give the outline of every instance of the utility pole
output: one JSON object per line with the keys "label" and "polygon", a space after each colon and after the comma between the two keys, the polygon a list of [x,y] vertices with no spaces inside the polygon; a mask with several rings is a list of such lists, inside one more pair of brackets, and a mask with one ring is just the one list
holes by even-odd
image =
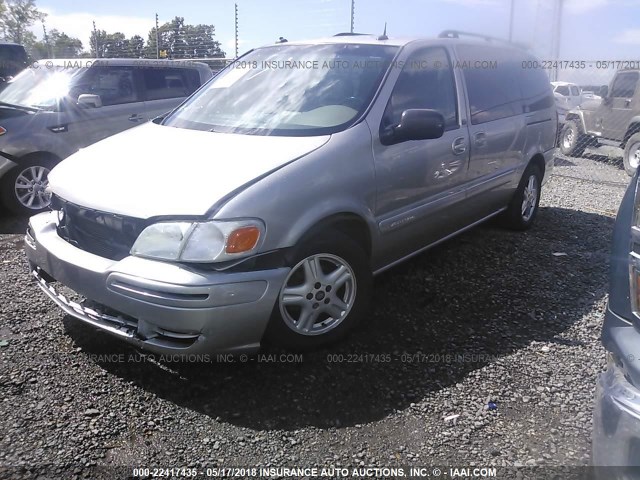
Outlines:
{"label": "utility pole", "polygon": [[239,54],[239,36],[238,29],[239,25],[238,18],[238,6],[236,2],[235,7],[235,58],[238,58]]}
{"label": "utility pole", "polygon": [[100,57],[99,52],[98,45],[98,34],[95,21],[93,21],[93,29],[95,42],[95,46],[96,58],[98,58]]}
{"label": "utility pole", "polygon": [[49,44],[46,27],[45,23],[43,21],[42,25],[43,29],[43,37],[45,44],[47,47],[47,53],[50,58],[54,58],[54,57],[51,46]]}
{"label": "utility pole", "polygon": [[350,32],[353,33],[354,33],[355,16],[355,0],[351,0],[351,11],[350,28]]}
{"label": "utility pole", "polygon": [[158,59],[160,58],[159,53],[160,53],[159,38],[159,22],[158,15],[156,12],[155,16],[156,34],[156,58]]}
{"label": "utility pole", "polygon": [[[563,6],[564,0],[558,0],[557,7],[556,19],[554,37],[554,50],[553,52],[554,60],[559,60],[560,54],[562,24]],[[556,64],[556,68],[554,70],[554,80],[557,81],[559,76],[559,72]]]}
{"label": "utility pole", "polygon": [[510,11],[509,35],[509,41],[512,42],[513,40],[513,36],[514,16],[515,4],[515,0],[511,0]]}

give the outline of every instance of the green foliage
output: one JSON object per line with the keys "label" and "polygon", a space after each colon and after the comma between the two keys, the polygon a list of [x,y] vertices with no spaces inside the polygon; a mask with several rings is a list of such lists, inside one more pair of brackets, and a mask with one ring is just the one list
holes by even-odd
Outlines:
{"label": "green foliage", "polygon": [[21,44],[27,44],[36,42],[35,36],[28,30],[35,22],[44,20],[47,15],[37,9],[34,0],[10,0],[5,6],[4,2],[0,11],[0,31],[5,40]]}
{"label": "green foliage", "polygon": [[[75,58],[89,55],[93,57],[104,58],[156,58],[158,50],[156,43],[156,28],[149,31],[147,43],[140,34],[127,38],[122,32],[108,33],[104,30],[96,30],[91,32],[88,52],[83,50],[83,45],[81,41],[55,29],[51,30],[46,37],[39,40],[30,28],[37,22],[44,22],[46,14],[38,10],[34,0],[0,0],[0,35],[4,40],[22,44],[34,59],[51,58]],[[215,26],[202,24],[194,25],[185,24],[183,17],[176,17],[171,21],[166,23],[160,27],[158,33],[160,48],[167,55],[163,58],[183,59],[226,56],[219,43],[215,38]]]}
{"label": "green foliage", "polygon": [[[177,59],[203,58],[206,57],[224,57],[225,53],[221,48],[221,44],[215,38],[215,27],[212,25],[206,25],[202,24],[194,25],[184,24],[184,17],[176,17],[171,21],[159,27],[158,32],[159,50],[166,50],[168,58]],[[145,53],[147,58],[155,58],[157,54],[156,33],[156,29],[154,26],[149,33]]]}

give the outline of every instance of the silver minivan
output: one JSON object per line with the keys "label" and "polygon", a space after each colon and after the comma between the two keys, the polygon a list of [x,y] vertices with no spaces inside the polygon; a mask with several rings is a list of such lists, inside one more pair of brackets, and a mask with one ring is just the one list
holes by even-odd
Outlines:
{"label": "silver minivan", "polygon": [[53,211],[31,217],[25,245],[32,276],[44,292],[66,313],[144,349],[167,355],[255,352],[263,341],[294,349],[313,348],[341,338],[368,314],[374,275],[492,217],[499,216],[508,228],[529,229],[536,217],[541,188],[551,174],[557,122],[555,104],[548,77],[525,50],[492,42],[464,40],[449,30],[436,39],[389,39],[384,36],[339,36],[314,42],[284,43],[255,49],[237,60],[173,112],[139,128],[110,137],[68,158],[50,173]]}
{"label": "silver minivan", "polygon": [[80,149],[116,133],[126,130],[173,109],[211,77],[211,71],[206,64],[184,61],[131,59],[42,60],[33,64],[5,85],[0,92],[0,192],[5,207],[17,214],[33,214],[48,207],[50,197],[46,190],[48,173],[60,161]]}

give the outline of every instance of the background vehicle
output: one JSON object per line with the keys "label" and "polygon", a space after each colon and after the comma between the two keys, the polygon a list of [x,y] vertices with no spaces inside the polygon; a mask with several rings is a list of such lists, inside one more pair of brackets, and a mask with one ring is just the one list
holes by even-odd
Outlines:
{"label": "background vehicle", "polygon": [[580,88],[576,84],[565,82],[551,82],[558,112],[560,122],[564,124],[566,112],[569,110],[577,108],[582,104],[583,97]]}
{"label": "background vehicle", "polygon": [[172,109],[212,76],[210,70],[205,64],[166,61],[130,59],[100,59],[96,60],[41,60],[10,81],[0,93],[0,189],[4,206],[16,213],[35,213],[47,207],[50,199],[45,190],[49,171],[60,161],[78,150],[109,136],[140,124]]}
{"label": "background vehicle", "polygon": [[621,70],[616,73],[609,87],[603,87],[600,100],[584,102],[580,109],[570,110],[566,115],[566,122],[560,137],[560,149],[564,155],[581,156],[587,146],[604,145],[618,146],[624,149],[623,158],[625,169],[630,176],[634,174],[640,162],[640,90],[638,86],[640,75],[640,70]]}
{"label": "background vehicle", "polygon": [[0,87],[2,82],[6,82],[26,68],[28,64],[28,56],[23,46],[18,44],[2,42],[0,45]]}
{"label": "background vehicle", "polygon": [[[637,174],[629,185],[619,210],[614,230],[613,243],[610,259],[610,274],[609,299],[602,332],[602,342],[609,353],[607,369],[598,379],[595,400],[593,430],[593,463],[597,466],[640,466],[640,228],[638,180]],[[637,478],[637,469],[632,473],[622,471],[618,478]],[[606,472],[606,478],[614,478],[612,472]]]}
{"label": "background vehicle", "polygon": [[[225,70],[165,118],[85,148],[55,168],[51,175],[54,211],[32,216],[26,242],[32,273],[42,290],[67,313],[143,348],[170,353],[257,351],[263,339],[293,349],[314,348],[344,337],[366,314],[372,289],[372,276],[498,214],[506,226],[520,231],[529,228],[536,218],[542,185],[552,171],[557,123],[555,105],[546,73],[540,69],[521,69],[522,63],[536,60],[522,49],[460,39],[461,33],[448,31],[436,39],[397,40],[367,35],[333,37],[316,42],[284,43],[255,49]],[[95,302],[90,311],[71,305],[49,285],[53,278]],[[317,61],[317,68],[271,67],[311,59]],[[119,325],[99,304],[122,313],[127,320]],[[94,177],[101,181],[84,185],[77,179]],[[495,68],[475,67],[490,62]]]}

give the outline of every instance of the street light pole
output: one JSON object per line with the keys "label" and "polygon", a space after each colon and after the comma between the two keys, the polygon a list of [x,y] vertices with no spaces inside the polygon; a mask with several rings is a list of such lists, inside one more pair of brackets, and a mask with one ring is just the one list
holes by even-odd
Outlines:
{"label": "street light pole", "polygon": [[351,0],[351,12],[350,31],[352,33],[354,33],[355,15],[355,0]]}
{"label": "street light pole", "polygon": [[[557,9],[557,13],[554,40],[555,38],[554,51],[554,60],[557,61],[559,60],[561,48],[562,22],[563,6],[564,0],[558,0]],[[559,73],[558,69],[556,64],[556,68],[554,70],[554,80],[558,81]]]}
{"label": "street light pole", "polygon": [[510,9],[509,33],[509,37],[508,37],[510,42],[513,41],[513,30],[514,18],[515,0],[511,0]]}

